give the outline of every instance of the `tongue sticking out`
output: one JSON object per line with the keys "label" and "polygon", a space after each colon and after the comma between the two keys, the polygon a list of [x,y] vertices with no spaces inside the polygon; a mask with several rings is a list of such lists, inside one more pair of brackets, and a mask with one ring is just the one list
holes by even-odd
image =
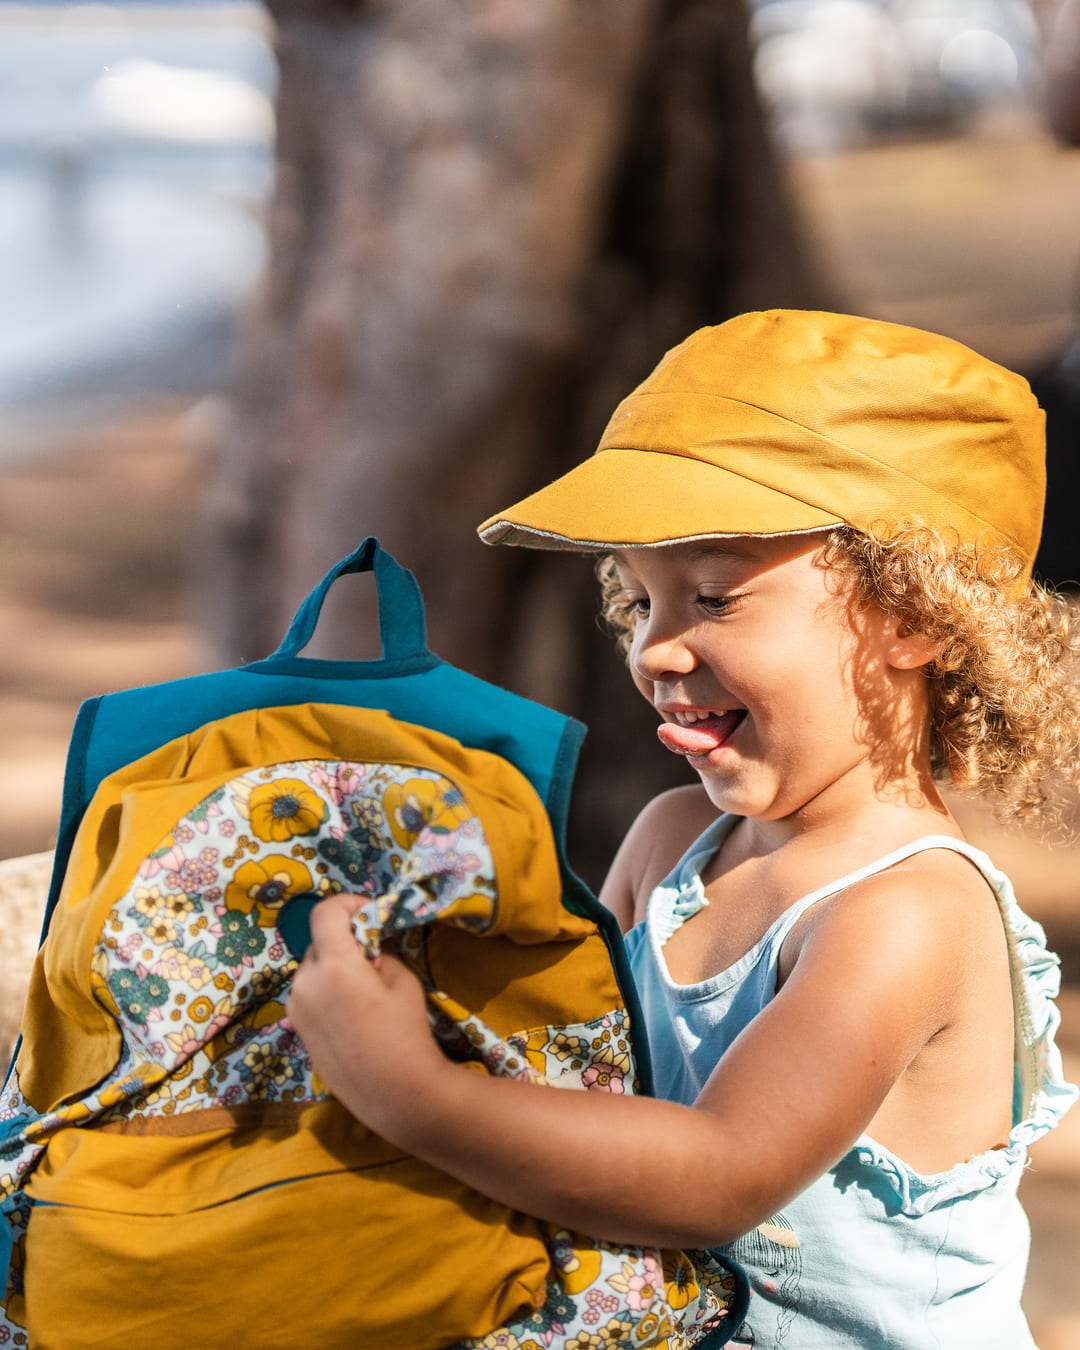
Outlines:
{"label": "tongue sticking out", "polygon": [[658,738],[672,752],[690,756],[704,756],[724,743],[740,723],[744,715],[743,711],[730,711],[720,715],[714,714],[688,727],[673,723],[663,723],[657,729]]}

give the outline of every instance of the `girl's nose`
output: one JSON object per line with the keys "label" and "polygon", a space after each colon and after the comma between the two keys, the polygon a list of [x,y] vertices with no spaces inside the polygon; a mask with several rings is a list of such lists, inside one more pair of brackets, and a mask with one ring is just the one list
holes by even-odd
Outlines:
{"label": "girl's nose", "polygon": [[632,671],[641,678],[653,682],[660,681],[671,675],[689,674],[697,665],[697,658],[684,632],[661,629],[651,615],[643,621],[639,621],[631,647],[630,662]]}

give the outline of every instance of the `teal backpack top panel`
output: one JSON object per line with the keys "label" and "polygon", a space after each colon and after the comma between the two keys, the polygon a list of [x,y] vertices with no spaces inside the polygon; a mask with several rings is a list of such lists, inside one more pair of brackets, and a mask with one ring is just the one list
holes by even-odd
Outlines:
{"label": "teal backpack top panel", "polygon": [[[376,539],[368,538],[351,554],[332,568],[303,602],[279,648],[267,659],[230,670],[90,698],[81,708],[73,735],[65,787],[65,811],[82,813],[103,777],[164,743],[219,718],[250,708],[321,702],[383,708],[393,716],[451,735],[466,745],[499,754],[525,774],[547,807],[557,835],[565,824],[566,792],[585,730],[581,723],[452,667],[427,649],[423,605],[415,578],[380,547]],[[373,570],[378,591],[383,660],[354,662],[315,660],[299,655],[312,637],[329,588],[339,576]]]}
{"label": "teal backpack top panel", "polygon": [[[617,923],[570,868],[565,858],[565,831],[573,774],[586,729],[574,719],[502,689],[445,663],[427,648],[423,602],[415,578],[371,537],[331,569],[301,604],[279,648],[264,660],[234,669],[98,696],[82,704],[69,747],[55,865],[46,912],[45,929],[59,896],[73,840],[87,806],[103,778],[163,744],[218,719],[250,708],[283,707],[313,702],[385,709],[390,715],[452,736],[464,745],[496,753],[522,771],[546,806],[558,851],[566,908],[596,921],[605,937],[633,1025],[643,1026]],[[307,659],[301,653],[314,634],[329,588],[343,574],[373,572],[377,589],[382,660],[353,662]],[[651,1069],[644,1037],[637,1037],[635,1051],[641,1091],[651,1093]]]}

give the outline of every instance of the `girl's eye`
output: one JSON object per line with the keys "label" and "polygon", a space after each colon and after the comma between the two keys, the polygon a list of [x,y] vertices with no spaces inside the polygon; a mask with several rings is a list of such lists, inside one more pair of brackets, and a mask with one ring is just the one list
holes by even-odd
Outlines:
{"label": "girl's eye", "polygon": [[739,596],[709,596],[698,594],[696,603],[711,615],[723,614],[732,608],[738,601]]}
{"label": "girl's eye", "polygon": [[626,601],[626,606],[630,613],[637,617],[642,617],[648,615],[650,607],[650,603],[647,597],[628,597]]}

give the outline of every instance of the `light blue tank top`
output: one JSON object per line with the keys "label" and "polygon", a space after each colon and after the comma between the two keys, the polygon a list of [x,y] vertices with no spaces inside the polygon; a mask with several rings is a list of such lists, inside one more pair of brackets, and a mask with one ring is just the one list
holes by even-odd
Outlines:
{"label": "light blue tank top", "polygon": [[1031,1350],[1034,1345],[1019,1303],[1029,1250],[1029,1228],[1016,1194],[1028,1146],[1055,1126],[1079,1093],[1063,1079],[1061,1055],[1053,1039],[1060,1017],[1052,1000],[1059,990],[1059,961],[1046,947],[1044,931],[1018,908],[1009,879],[978,849],[945,835],[922,838],[800,899],[781,915],[755,946],[726,971],[698,984],[678,985],[670,977],[661,948],[679,926],[706,904],[701,873],[737,819],[726,815],[711,825],[650,897],[646,919],[626,935],[631,967],[640,993],[658,1096],[688,1104],[693,1103],[724,1050],[774,995],[782,941],[810,905],[927,848],[948,848],[972,860],[996,894],[1008,940],[1015,1010],[1016,1047],[1013,1125],[1006,1147],[977,1155],[941,1174],[922,1176],[871,1138],[862,1135],[844,1158],[759,1229],[731,1244],[730,1253],[746,1266],[753,1292],[746,1323],[730,1344],[773,1350]]}

